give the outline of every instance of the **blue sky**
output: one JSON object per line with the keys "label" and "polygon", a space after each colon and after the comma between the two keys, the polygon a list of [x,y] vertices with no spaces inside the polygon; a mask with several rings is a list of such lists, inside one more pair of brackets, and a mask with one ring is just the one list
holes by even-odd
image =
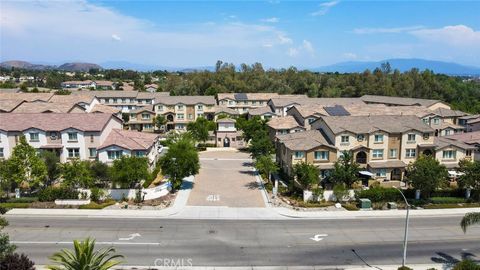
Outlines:
{"label": "blue sky", "polygon": [[85,61],[99,63],[110,61],[125,61],[142,64],[181,67],[190,67],[212,65],[219,59],[227,62],[244,63],[260,62],[269,67],[316,67],[346,61],[368,61],[392,58],[420,58],[456,62],[469,65],[480,66],[480,1],[275,1],[105,1],[17,1],[1,0],[0,5],[0,60],[25,60],[35,62],[59,63],[66,61]]}

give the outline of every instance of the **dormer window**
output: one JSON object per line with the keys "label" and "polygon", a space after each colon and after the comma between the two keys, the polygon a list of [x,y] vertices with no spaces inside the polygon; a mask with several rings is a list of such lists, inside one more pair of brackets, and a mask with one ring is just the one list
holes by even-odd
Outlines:
{"label": "dormer window", "polygon": [[375,134],[374,137],[374,142],[377,143],[383,143],[384,139],[384,135],[382,134]]}

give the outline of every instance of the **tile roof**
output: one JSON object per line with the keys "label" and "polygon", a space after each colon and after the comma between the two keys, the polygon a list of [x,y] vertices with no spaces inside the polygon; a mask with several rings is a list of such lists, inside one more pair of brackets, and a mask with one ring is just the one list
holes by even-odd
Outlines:
{"label": "tile roof", "polygon": [[215,122],[220,123],[236,123],[236,120],[235,119],[227,118],[221,118],[223,119],[219,119]]}
{"label": "tile roof", "polygon": [[257,116],[268,114],[275,114],[271,109],[269,106],[262,106],[264,107],[259,107],[254,109],[250,109],[248,112],[249,115],[254,115],[252,116],[259,115]]}
{"label": "tile roof", "polygon": [[304,151],[312,149],[321,146],[325,146],[335,148],[335,146],[318,130],[310,130],[308,131],[298,132],[287,134],[281,135],[277,135],[279,142],[284,144],[288,149],[293,150],[297,150]]}
{"label": "tile roof", "polygon": [[138,113],[146,111],[148,112],[155,113],[154,110],[153,105],[145,105],[147,106],[142,106],[137,108],[133,110],[130,110],[130,113]]}
{"label": "tile roof", "polygon": [[272,98],[270,102],[273,106],[278,107],[283,107],[295,104],[300,105],[305,105],[312,106],[317,105],[326,106],[343,105],[341,106],[356,104],[365,104],[361,99],[357,98],[309,98],[305,96],[298,96],[300,97],[284,98]]}
{"label": "tile roof", "polygon": [[25,102],[24,100],[14,99],[6,99],[4,100],[0,100],[0,112],[10,112],[16,108],[24,102]]}
{"label": "tile roof", "polygon": [[374,169],[381,168],[403,168],[407,166],[403,161],[399,160],[391,160],[387,161],[373,161],[369,162],[368,166]]}
{"label": "tile roof", "polygon": [[90,109],[90,113],[103,113],[116,114],[120,112],[122,110],[115,107],[102,104],[98,103],[100,104],[95,104],[91,110]]}
{"label": "tile roof", "polygon": [[480,144],[480,131],[473,131],[475,132],[458,133],[453,135],[441,137],[443,138],[453,140],[460,141],[467,144]]}
{"label": "tile roof", "polygon": [[78,94],[74,95],[55,95],[50,98],[49,102],[58,103],[70,103],[74,104],[83,103],[91,103],[95,98],[94,96],[86,94]]}
{"label": "tile roof", "polygon": [[22,93],[4,93],[0,91],[0,100],[11,99],[16,99],[28,101],[30,102],[35,101],[49,101],[50,99],[54,94],[55,93],[26,93],[20,92]]}
{"label": "tile roof", "polygon": [[165,97],[160,97],[157,99],[155,99],[155,104],[175,105],[178,104],[192,105],[196,104],[215,105],[216,103],[215,98],[212,96],[163,96]]}
{"label": "tile roof", "polygon": [[466,113],[458,110],[454,110],[443,108],[438,108],[432,111],[432,112],[437,115],[443,117],[459,117],[469,115]]}
{"label": "tile roof", "polygon": [[298,122],[297,122],[293,116],[288,116],[284,117],[279,117],[270,119],[267,123],[268,126],[272,128],[277,130],[280,129],[289,129],[297,127],[301,127]]}
{"label": "tile roof", "polygon": [[157,134],[135,131],[126,130],[118,129],[112,129],[112,130],[104,142],[99,148],[100,149],[115,145],[125,149],[132,150],[147,150],[151,148],[155,144],[158,139],[159,135]]}
{"label": "tile roof", "polygon": [[58,113],[68,113],[76,106],[77,106],[83,110],[84,110],[84,108],[76,104],[72,103],[62,103],[40,102],[24,102],[13,111],[13,113],[43,113],[47,112]]}
{"label": "tile roof", "polygon": [[231,115],[238,115],[239,113],[238,111],[230,108],[221,106],[217,106],[216,108],[215,106],[215,114],[221,114],[223,113]]}
{"label": "tile roof", "polygon": [[439,100],[414,98],[402,97],[386,96],[374,95],[365,95],[360,98],[365,102],[380,103],[387,104],[404,106],[407,105],[416,105],[428,107],[439,102],[442,102]]}
{"label": "tile roof", "polygon": [[338,134],[342,132],[347,131],[357,134],[366,133],[370,133],[381,130],[390,133],[402,133],[411,130],[417,130],[421,132],[433,132],[432,128],[425,124],[422,120],[415,116],[405,115],[374,115],[370,116],[332,116],[322,117],[322,118],[332,131],[334,134]]}
{"label": "tile roof", "polygon": [[446,147],[453,146],[457,147],[461,149],[468,149],[472,150],[476,148],[475,146],[465,143],[463,141],[451,139],[448,137],[435,137],[434,140],[435,149],[442,149]]}
{"label": "tile roof", "polygon": [[[271,98],[279,96],[279,94],[277,93],[218,93],[217,96],[218,100],[229,99],[233,100],[237,100],[237,99],[236,95],[241,94],[247,98],[245,99],[247,100],[263,100],[267,101]],[[242,100],[246,100],[244,99],[242,99]]]}
{"label": "tile roof", "polygon": [[70,128],[85,131],[101,131],[109,121],[113,118],[121,123],[121,120],[109,114],[99,114],[77,113],[4,113],[0,115],[0,130],[9,131],[22,131],[30,128],[34,128],[46,131],[59,131]]}

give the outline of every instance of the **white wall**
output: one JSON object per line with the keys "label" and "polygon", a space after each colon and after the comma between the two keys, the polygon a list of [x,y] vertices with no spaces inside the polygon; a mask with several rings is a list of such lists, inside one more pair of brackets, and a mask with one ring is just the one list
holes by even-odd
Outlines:
{"label": "white wall", "polygon": [[11,153],[11,147],[9,143],[8,137],[6,132],[0,130],[0,148],[3,148],[4,154],[4,158],[6,159],[10,157]]}

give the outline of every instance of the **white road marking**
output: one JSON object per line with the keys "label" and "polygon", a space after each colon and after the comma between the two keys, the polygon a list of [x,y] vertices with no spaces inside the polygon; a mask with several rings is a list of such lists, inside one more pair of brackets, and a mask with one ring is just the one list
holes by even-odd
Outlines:
{"label": "white road marking", "polygon": [[142,236],[138,233],[133,233],[135,234],[130,234],[129,237],[124,238],[120,238],[117,240],[122,241],[127,241],[132,240],[137,237],[138,237]]}
{"label": "white road marking", "polygon": [[199,158],[199,160],[210,161],[216,160],[221,161],[252,161],[252,159],[248,158],[247,159],[237,158]]}
{"label": "white road marking", "polygon": [[212,201],[212,202],[216,201],[220,201],[220,195],[216,194],[210,194],[212,195],[208,195],[206,198],[207,201]]}
{"label": "white road marking", "polygon": [[[73,241],[10,241],[10,243],[17,244],[46,244],[53,245],[51,244],[66,245],[73,245]],[[118,245],[116,246],[125,245],[149,245],[156,246],[160,245],[160,243],[150,242],[95,242],[96,244],[101,245]]]}
{"label": "white road marking", "polygon": [[312,240],[318,242],[324,239],[323,237],[327,237],[329,235],[327,234],[316,234],[314,237],[310,238]]}

